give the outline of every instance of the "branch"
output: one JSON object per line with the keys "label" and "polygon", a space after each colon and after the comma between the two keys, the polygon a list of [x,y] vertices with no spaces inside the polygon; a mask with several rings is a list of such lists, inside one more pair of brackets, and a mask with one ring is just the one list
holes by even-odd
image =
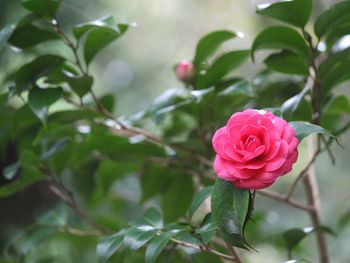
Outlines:
{"label": "branch", "polygon": [[302,203],[301,202],[294,199],[287,198],[287,196],[286,195],[282,195],[278,193],[273,192],[264,190],[258,190],[257,193],[263,196],[271,198],[277,200],[282,201],[292,206],[308,212],[312,211],[315,209],[311,206],[309,206]]}

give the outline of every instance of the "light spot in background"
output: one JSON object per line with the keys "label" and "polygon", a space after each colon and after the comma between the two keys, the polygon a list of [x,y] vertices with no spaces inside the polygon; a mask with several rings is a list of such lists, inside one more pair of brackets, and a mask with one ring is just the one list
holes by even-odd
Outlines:
{"label": "light spot in background", "polygon": [[340,40],[334,45],[333,50],[333,51],[338,52],[350,47],[350,35],[345,35],[344,37],[340,38]]}
{"label": "light spot in background", "polygon": [[274,211],[270,211],[269,213],[268,211],[267,217],[266,219],[269,224],[273,224],[277,222],[278,221],[280,217],[278,213]]}
{"label": "light spot in background", "polygon": [[133,79],[134,75],[134,74],[129,64],[121,60],[114,60],[106,66],[105,71],[104,69],[103,80],[112,88],[119,88],[117,89],[123,88],[129,85]]}
{"label": "light spot in background", "polygon": [[243,32],[237,32],[237,36],[240,38],[244,38],[244,36],[245,36]]}
{"label": "light spot in background", "polygon": [[304,228],[303,229],[304,233],[308,234],[312,232],[314,229],[313,227],[306,227]]}
{"label": "light spot in background", "polygon": [[322,40],[318,45],[317,47],[318,51],[323,52],[326,50],[326,46],[324,42]]}

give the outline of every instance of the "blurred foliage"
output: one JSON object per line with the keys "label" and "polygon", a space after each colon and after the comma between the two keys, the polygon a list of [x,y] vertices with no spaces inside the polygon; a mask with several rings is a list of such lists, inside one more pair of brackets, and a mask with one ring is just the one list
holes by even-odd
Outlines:
{"label": "blurred foliage", "polygon": [[[290,121],[300,139],[317,132],[324,148],[334,157],[329,145],[349,128],[350,103],[347,96],[340,93],[338,87],[349,79],[349,47],[342,44],[349,30],[347,20],[350,7],[349,1],[341,2],[317,17],[314,28],[315,36],[306,25],[311,17],[312,1],[298,0],[276,3],[257,10],[258,14],[284,23],[263,29],[252,42],[252,47],[229,49],[223,52],[221,47],[227,43],[237,41],[240,34],[227,30],[215,30],[200,38],[192,56],[195,73],[179,87],[165,90],[147,109],[125,116],[116,115],[115,94],[96,95],[101,86],[93,64],[99,53],[113,42],[127,41],[128,33],[134,29],[132,24],[106,16],[67,27],[59,12],[63,4],[61,0],[22,0],[21,18],[12,24],[4,25],[0,33],[0,50],[6,53],[11,47],[21,59],[2,72],[3,83],[0,98],[2,114],[0,120],[0,159],[3,175],[0,180],[0,192],[2,213],[0,228],[1,262],[145,262],[220,262],[216,253],[228,253],[225,247],[215,241],[221,236],[230,245],[249,250],[265,242],[283,248],[285,259],[310,257],[314,261],[316,256],[306,253],[299,243],[308,235],[318,231],[334,234],[328,226],[307,227],[300,225],[288,225],[289,231],[274,225],[272,235],[264,231],[264,213],[253,211],[255,193],[235,188],[230,184],[216,180],[210,163],[214,156],[211,146],[212,133],[224,124],[232,113],[248,108],[268,109]],[[248,67],[246,62],[251,59],[259,64],[260,50],[268,50],[262,64],[248,74],[240,74],[240,67]],[[339,230],[347,227],[349,215],[345,214],[339,221]],[[4,9],[17,5],[11,1],[4,1]],[[315,89],[309,87],[310,78],[319,87]],[[141,50],[140,43],[127,43]],[[207,201],[213,191],[211,209]],[[255,253],[253,249],[242,254]],[[229,224],[234,226],[230,229],[225,228]]]}

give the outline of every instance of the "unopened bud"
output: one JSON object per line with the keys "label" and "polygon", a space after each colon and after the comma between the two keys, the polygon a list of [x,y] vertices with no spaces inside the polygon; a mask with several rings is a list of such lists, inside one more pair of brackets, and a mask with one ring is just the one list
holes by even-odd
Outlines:
{"label": "unopened bud", "polygon": [[186,83],[192,83],[195,77],[196,71],[194,66],[192,62],[191,61],[183,60],[175,66],[175,70],[177,78],[182,81]]}

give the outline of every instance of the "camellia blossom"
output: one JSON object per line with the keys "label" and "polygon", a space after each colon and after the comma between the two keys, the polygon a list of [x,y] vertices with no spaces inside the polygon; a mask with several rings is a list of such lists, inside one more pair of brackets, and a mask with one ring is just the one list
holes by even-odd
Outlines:
{"label": "camellia blossom", "polygon": [[175,66],[175,71],[177,78],[186,83],[191,83],[193,80],[195,76],[195,68],[192,62],[191,61],[183,60]]}
{"label": "camellia blossom", "polygon": [[238,112],[232,115],[225,126],[217,130],[212,138],[212,142],[216,155],[214,163],[214,170],[218,177],[224,180],[232,182],[237,188],[254,189],[261,189],[270,186],[279,177],[291,171],[292,165],[296,162],[298,155],[297,147],[299,142],[292,127],[284,120],[267,111],[249,109],[242,112]]}

